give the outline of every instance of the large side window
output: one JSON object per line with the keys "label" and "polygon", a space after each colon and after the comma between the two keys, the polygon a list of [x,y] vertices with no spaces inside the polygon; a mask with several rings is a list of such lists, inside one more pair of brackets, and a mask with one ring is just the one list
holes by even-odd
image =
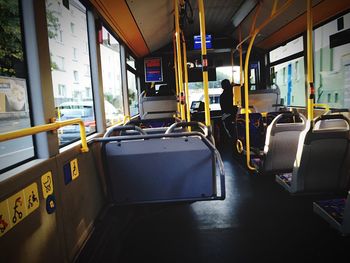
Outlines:
{"label": "large side window", "polygon": [[100,41],[101,42],[100,46],[101,60],[102,74],[105,109],[106,119],[108,127],[118,122],[122,121],[124,116],[123,103],[122,87],[121,70],[120,49],[120,45],[118,41],[105,29],[107,28],[102,27],[102,33]]}
{"label": "large side window", "polygon": [[269,54],[271,66],[270,69],[271,80],[271,84],[275,84],[279,87],[281,95],[280,96],[283,103],[287,106],[306,106],[305,91],[305,74],[304,70],[303,47],[303,36],[289,42],[285,45],[272,50]]}
{"label": "large side window", "polygon": [[[235,65],[232,69],[232,66],[223,66],[216,68],[216,81],[213,80],[208,82],[209,100],[210,105],[209,106],[211,110],[221,110],[220,103],[220,96],[222,92],[221,83],[222,79],[228,79],[236,84],[240,84],[240,67]],[[189,92],[189,99],[190,107],[193,101],[204,101],[203,82],[188,82]]]}
{"label": "large side window", "polygon": [[[63,5],[61,0],[46,0],[46,6],[50,53],[51,57],[52,81],[54,92],[55,105],[57,112],[57,120],[65,120],[75,118],[81,118],[84,122],[87,134],[94,133],[96,129],[92,96],[92,89],[90,73],[90,60],[89,56],[87,27],[86,8],[77,0],[71,0]],[[60,146],[65,145],[80,138],[79,125],[73,125],[62,128],[58,131]]]}
{"label": "large side window", "polygon": [[128,70],[127,71],[128,92],[128,96],[130,112],[130,116],[134,116],[138,114],[139,113],[138,104],[138,92],[137,85],[136,76],[132,71]]}
{"label": "large side window", "polygon": [[325,103],[336,108],[350,108],[350,42],[349,38],[350,26],[350,13],[348,13],[314,30],[314,46],[315,50],[314,66],[316,101],[318,103]]}
{"label": "large side window", "polygon": [[[26,128],[31,126],[31,122],[28,99],[27,82],[27,73],[23,45],[23,39],[21,27],[21,19],[19,1],[15,0],[11,1],[1,1],[0,8],[0,100],[0,133],[10,132],[16,130]],[[9,141],[0,143],[0,170],[2,170],[27,159],[34,157],[33,139],[29,136]]]}

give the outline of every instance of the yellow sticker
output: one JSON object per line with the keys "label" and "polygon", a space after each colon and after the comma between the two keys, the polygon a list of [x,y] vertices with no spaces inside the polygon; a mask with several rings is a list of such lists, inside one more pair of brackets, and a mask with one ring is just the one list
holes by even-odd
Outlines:
{"label": "yellow sticker", "polygon": [[71,171],[72,180],[75,180],[79,175],[78,163],[77,159],[72,159],[74,160],[70,161],[70,165]]}
{"label": "yellow sticker", "polygon": [[7,200],[4,200],[4,201],[0,203],[0,237],[6,233],[7,231],[11,229],[11,226],[9,212]]}
{"label": "yellow sticker", "polygon": [[39,201],[38,188],[36,183],[33,183],[24,189],[25,201],[27,211],[27,215],[29,214],[39,207]]}
{"label": "yellow sticker", "polygon": [[24,194],[23,190],[21,190],[21,191],[17,193],[9,198],[8,199],[9,214],[10,218],[11,226],[12,227],[19,223],[22,219],[23,220],[26,215],[26,210]]}
{"label": "yellow sticker", "polygon": [[49,195],[53,194],[53,185],[52,174],[50,170],[49,172],[48,172],[41,176],[41,181],[43,196],[46,199]]}

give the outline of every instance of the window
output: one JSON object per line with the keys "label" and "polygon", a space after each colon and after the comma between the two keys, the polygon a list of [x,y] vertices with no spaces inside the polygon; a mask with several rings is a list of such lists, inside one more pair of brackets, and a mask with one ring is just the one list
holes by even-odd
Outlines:
{"label": "window", "polygon": [[269,52],[270,62],[273,64],[270,68],[271,84],[276,84],[280,90],[281,103],[287,106],[306,106],[305,89],[305,83],[304,60],[302,50],[303,52],[303,36],[289,42],[285,45],[277,48]]}
{"label": "window", "polygon": [[[305,82],[304,65],[304,61],[303,57],[299,57],[301,58],[294,59],[284,63],[278,64],[271,68],[273,70],[272,75],[272,83],[277,85],[280,90],[280,98],[283,99],[284,104],[290,106],[306,106],[305,93]],[[297,72],[291,69],[297,69]]]}
{"label": "window", "polygon": [[316,103],[327,103],[330,107],[339,108],[350,108],[350,44],[348,38],[342,38],[340,34],[345,31],[350,31],[350,13],[348,13],[343,16],[332,21],[314,30],[314,75]]}
{"label": "window", "polygon": [[58,96],[65,97],[67,94],[66,90],[66,86],[61,84],[58,84]]}
{"label": "window", "polygon": [[65,60],[64,57],[61,56],[57,56],[57,69],[63,71],[65,70],[65,62],[64,64]]}
{"label": "window", "polygon": [[[2,1],[0,11],[1,36],[0,37],[0,111],[0,133],[10,132],[16,130],[26,128],[31,126],[30,111],[28,99],[27,84],[27,73],[21,27],[21,20],[18,1]],[[31,136],[21,138],[0,143],[0,170],[7,169],[16,164],[34,157],[34,152],[33,141]],[[8,30],[3,30],[5,28]]]}
{"label": "window", "polygon": [[73,60],[76,61],[77,61],[78,57],[77,59],[77,48],[73,47]]}
{"label": "window", "polygon": [[120,46],[119,42],[106,30],[106,28],[102,27],[102,42],[100,46],[101,62],[102,72],[103,90],[105,101],[105,110],[107,126],[110,126],[118,122],[122,121],[124,117],[123,100],[122,90],[121,73]]}
{"label": "window", "polygon": [[[75,25],[72,21],[70,24],[71,33],[74,35],[75,35]],[[72,14],[72,13],[71,12],[71,14]]]}
{"label": "window", "polygon": [[[51,34],[49,31],[49,36],[50,38],[52,34],[53,35],[56,41],[59,43],[63,44],[63,32],[62,30],[58,28],[59,29],[55,29],[53,33],[52,31]],[[58,26],[59,28],[59,23]]]}
{"label": "window", "polygon": [[73,72],[74,78],[74,83],[78,83],[79,81],[79,75],[78,71],[74,70]]}
{"label": "window", "polygon": [[128,65],[134,69],[136,69],[135,60],[131,55],[128,55],[127,57],[127,61],[126,61]]}
{"label": "window", "polygon": [[298,38],[287,43],[286,45],[282,46],[279,47],[269,52],[270,63],[272,63],[287,57],[303,51],[303,38],[302,36]]}
{"label": "window", "polygon": [[138,106],[138,93],[135,74],[128,70],[127,71],[128,92],[128,96],[130,112],[130,116],[134,116],[138,114],[139,113]]}
{"label": "window", "polygon": [[[48,24],[50,53],[53,57],[60,58],[56,62],[59,68],[64,69],[64,71],[52,70],[52,77],[53,87],[59,87],[55,95],[55,106],[57,110],[57,116],[59,120],[65,120],[75,118],[81,118],[84,122],[87,134],[95,132],[95,126],[94,107],[92,99],[92,87],[90,75],[82,77],[78,74],[90,71],[90,60],[88,51],[88,40],[86,16],[86,8],[77,0],[69,0],[69,9],[65,7],[61,9],[61,14],[60,21],[54,19],[50,20],[50,14],[57,12],[57,5],[54,4],[57,0],[47,0],[46,9]],[[79,127],[77,124],[59,129],[58,134],[60,146],[65,145],[80,138]],[[50,34],[54,28],[58,28],[63,32],[72,32],[72,34],[65,34],[65,45],[57,45],[54,34]],[[76,60],[79,53],[79,64]],[[82,28],[86,30],[76,30]]]}

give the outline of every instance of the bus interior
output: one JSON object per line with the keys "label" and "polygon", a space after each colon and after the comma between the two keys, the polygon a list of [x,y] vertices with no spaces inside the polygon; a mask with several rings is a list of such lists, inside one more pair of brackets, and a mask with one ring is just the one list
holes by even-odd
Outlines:
{"label": "bus interior", "polygon": [[[2,262],[255,262],[342,262],[349,256],[350,238],[350,0],[147,0],[0,0],[0,257]],[[226,92],[230,94],[228,112],[223,102]]]}

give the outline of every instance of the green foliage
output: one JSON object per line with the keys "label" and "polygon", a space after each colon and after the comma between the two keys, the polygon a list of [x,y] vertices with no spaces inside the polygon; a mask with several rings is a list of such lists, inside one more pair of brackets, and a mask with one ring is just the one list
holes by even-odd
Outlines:
{"label": "green foliage", "polygon": [[8,0],[0,0],[0,75],[10,76],[15,76],[16,72],[15,67],[16,63],[23,62],[23,52],[21,30],[18,1]]}
{"label": "green foliage", "polygon": [[59,20],[57,16],[55,15],[56,11],[50,9],[52,5],[52,3],[48,3],[48,0],[46,3],[46,15],[48,31],[48,35],[49,39],[53,39],[53,38],[57,37],[57,33],[60,28]]}

